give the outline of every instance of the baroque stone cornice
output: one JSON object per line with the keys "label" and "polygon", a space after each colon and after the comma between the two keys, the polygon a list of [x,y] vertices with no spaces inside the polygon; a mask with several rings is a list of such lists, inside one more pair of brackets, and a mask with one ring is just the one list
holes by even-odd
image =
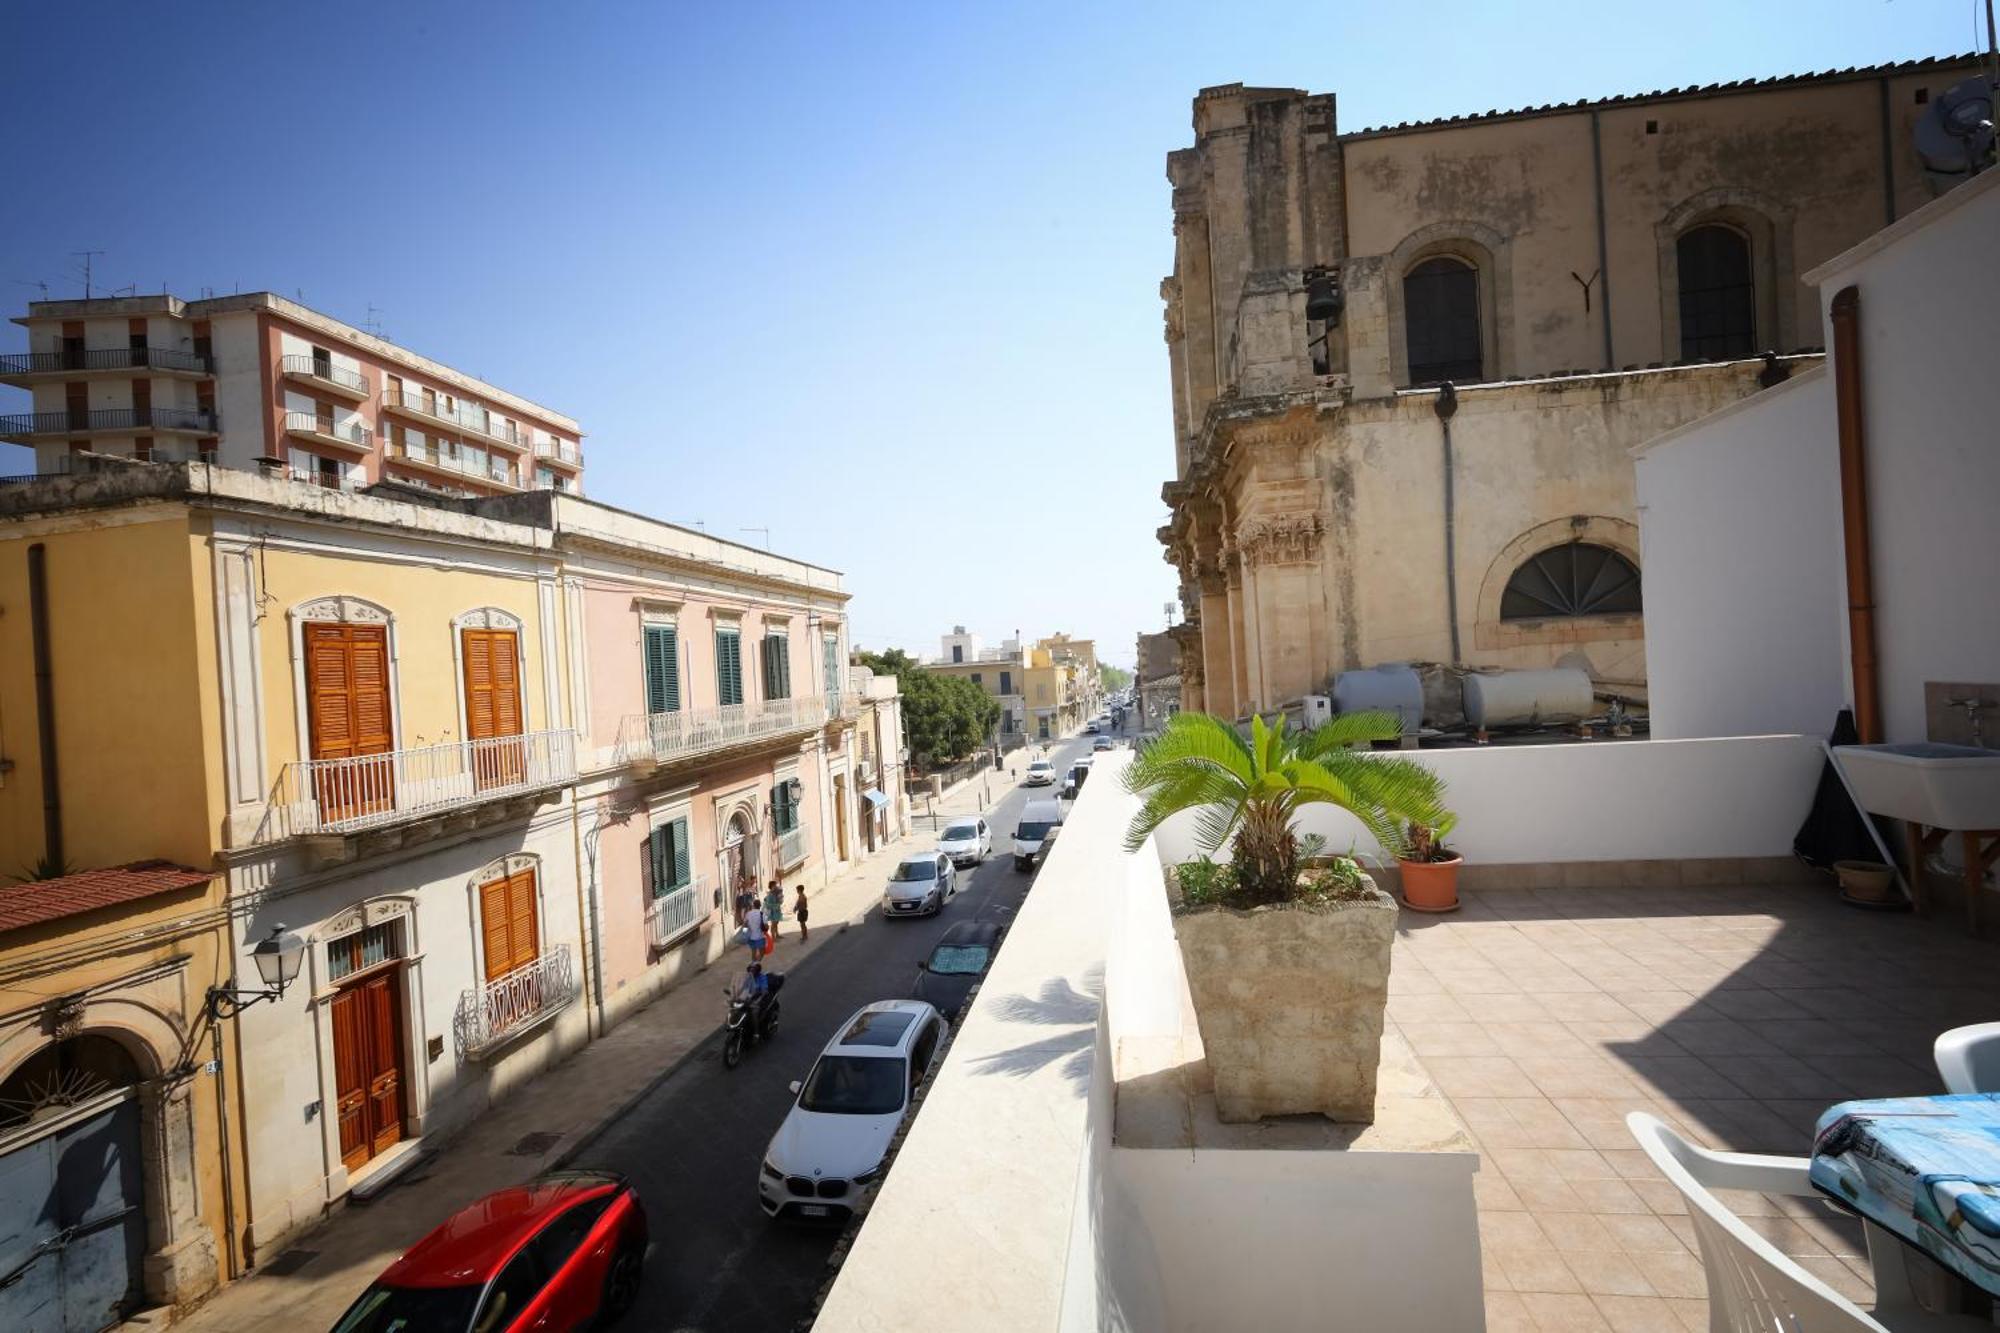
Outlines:
{"label": "baroque stone cornice", "polygon": [[1239,526],[1236,536],[1243,563],[1249,567],[1307,562],[1316,559],[1324,532],[1324,521],[1317,512],[1301,512],[1252,519]]}

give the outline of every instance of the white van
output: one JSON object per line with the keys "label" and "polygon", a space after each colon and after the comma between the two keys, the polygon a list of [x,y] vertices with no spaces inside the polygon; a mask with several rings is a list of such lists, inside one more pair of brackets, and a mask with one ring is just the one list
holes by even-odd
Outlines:
{"label": "white van", "polygon": [[1031,869],[1053,841],[1063,821],[1061,805],[1055,800],[1033,800],[1025,804],[1013,837],[1014,868],[1019,872]]}

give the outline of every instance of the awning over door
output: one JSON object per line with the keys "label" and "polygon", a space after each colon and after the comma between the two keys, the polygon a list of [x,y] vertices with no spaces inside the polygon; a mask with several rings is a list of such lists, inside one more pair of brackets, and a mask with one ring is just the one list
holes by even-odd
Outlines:
{"label": "awning over door", "polygon": [[889,800],[883,792],[874,788],[869,788],[862,793],[870,808],[871,813],[884,809],[888,806]]}

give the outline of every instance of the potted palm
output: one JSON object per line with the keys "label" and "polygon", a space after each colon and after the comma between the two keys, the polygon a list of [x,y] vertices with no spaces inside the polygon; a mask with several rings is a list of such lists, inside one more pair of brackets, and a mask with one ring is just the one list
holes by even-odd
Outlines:
{"label": "potted palm", "polygon": [[1413,910],[1437,913],[1454,911],[1458,909],[1457,881],[1462,858],[1445,845],[1444,840],[1455,825],[1455,817],[1445,814],[1435,823],[1412,821],[1397,852],[1404,902]]}
{"label": "potted palm", "polygon": [[[1315,1111],[1338,1121],[1371,1123],[1396,913],[1395,902],[1345,857],[1326,865],[1307,865],[1293,819],[1307,805],[1328,804],[1350,811],[1387,852],[1402,847],[1401,823],[1443,823],[1442,784],[1432,771],[1408,759],[1366,750],[1368,743],[1400,737],[1400,719],[1381,712],[1345,714],[1307,732],[1252,718],[1249,738],[1209,714],[1183,712],[1173,716],[1126,770],[1125,786],[1144,801],[1127,830],[1126,846],[1135,852],[1173,815],[1194,810],[1201,859],[1167,869],[1178,943],[1215,1089],[1218,1116],[1233,1123]],[[1228,847],[1226,864],[1208,859]]]}

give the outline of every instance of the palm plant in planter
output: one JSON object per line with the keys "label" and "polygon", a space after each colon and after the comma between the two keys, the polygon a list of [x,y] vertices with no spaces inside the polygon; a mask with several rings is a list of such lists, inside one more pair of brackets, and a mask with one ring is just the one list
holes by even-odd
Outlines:
{"label": "palm plant in planter", "polygon": [[1400,736],[1401,721],[1387,713],[1347,713],[1307,732],[1253,718],[1248,739],[1214,716],[1182,711],[1125,771],[1126,787],[1144,801],[1127,830],[1127,849],[1137,851],[1170,817],[1196,810],[1198,847],[1207,855],[1229,848],[1230,864],[1183,876],[1180,867],[1169,868],[1177,935],[1223,1121],[1316,1111],[1337,1120],[1371,1122],[1396,911],[1394,902],[1365,876],[1304,866],[1293,818],[1307,805],[1326,804],[1348,810],[1391,855],[1403,846],[1403,824],[1443,825],[1442,783],[1430,769],[1404,758],[1360,748]]}

